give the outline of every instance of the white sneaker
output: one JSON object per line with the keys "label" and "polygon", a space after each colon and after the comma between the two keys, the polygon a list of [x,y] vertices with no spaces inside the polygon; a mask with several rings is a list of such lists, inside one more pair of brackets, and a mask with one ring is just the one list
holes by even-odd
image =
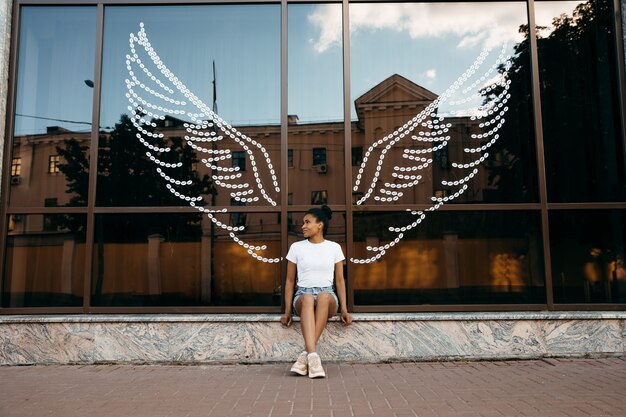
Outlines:
{"label": "white sneaker", "polygon": [[291,372],[293,372],[303,376],[307,375],[308,371],[307,351],[303,351],[299,356],[298,358],[291,368]]}
{"label": "white sneaker", "polygon": [[321,360],[319,356],[316,352],[308,353],[307,360],[308,358],[308,374],[309,378],[325,378],[325,373],[323,366],[322,368]]}

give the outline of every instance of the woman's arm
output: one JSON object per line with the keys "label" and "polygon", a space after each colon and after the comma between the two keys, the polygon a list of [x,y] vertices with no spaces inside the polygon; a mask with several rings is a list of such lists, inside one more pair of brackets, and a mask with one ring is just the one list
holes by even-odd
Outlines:
{"label": "woman's arm", "polygon": [[290,326],[292,322],[292,300],[294,291],[294,287],[296,271],[296,264],[288,260],[287,265],[287,274],[286,278],[284,291],[285,295],[285,314],[281,318],[281,322],[283,325]]}
{"label": "woman's arm", "polygon": [[351,324],[352,318],[350,314],[347,309],[346,294],[345,284],[343,270],[343,263],[344,262],[340,261],[335,264],[335,283],[340,304],[341,320],[347,325]]}

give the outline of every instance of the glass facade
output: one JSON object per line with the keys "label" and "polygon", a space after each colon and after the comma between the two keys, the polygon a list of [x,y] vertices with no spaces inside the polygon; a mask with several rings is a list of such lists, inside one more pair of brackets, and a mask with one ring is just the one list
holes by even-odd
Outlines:
{"label": "glass facade", "polygon": [[624,65],[616,54],[621,42],[613,6],[608,0],[533,2],[516,1],[482,2],[363,3],[171,4],[95,5],[37,6],[21,0],[16,18],[18,38],[12,40],[16,53],[4,167],[2,288],[0,312],[78,308],[93,313],[115,311],[280,312],[288,246],[301,238],[302,215],[310,207],[328,203],[334,212],[327,238],[341,244],[346,256],[345,273],[350,311],[392,311],[605,308],[626,308],[625,238],[626,184],[623,85],[618,76]]}

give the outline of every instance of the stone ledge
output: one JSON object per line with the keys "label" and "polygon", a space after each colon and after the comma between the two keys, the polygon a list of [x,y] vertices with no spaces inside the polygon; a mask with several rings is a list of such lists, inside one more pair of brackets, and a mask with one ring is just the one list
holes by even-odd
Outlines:
{"label": "stone ledge", "polygon": [[[232,322],[242,323],[251,322],[280,322],[280,313],[270,314],[99,314],[55,315],[0,315],[0,324],[17,323],[209,323]],[[354,322],[381,322],[390,321],[394,322],[413,321],[444,321],[523,320],[626,320],[626,311],[561,311],[557,312],[545,311],[529,312],[446,312],[412,313],[352,313]],[[340,321],[338,317],[334,317],[330,321]],[[299,321],[299,317],[294,317],[294,321]]]}
{"label": "stone ledge", "polygon": [[[0,365],[40,364],[139,363],[240,363],[287,362],[293,360],[302,349],[302,336],[299,322],[290,328],[280,326],[278,314],[149,315],[100,315],[0,316]],[[624,356],[626,343],[626,312],[523,312],[354,314],[355,323],[347,328],[335,319],[328,324],[318,347],[323,359],[329,361],[367,363],[430,360],[490,360],[558,357]]]}

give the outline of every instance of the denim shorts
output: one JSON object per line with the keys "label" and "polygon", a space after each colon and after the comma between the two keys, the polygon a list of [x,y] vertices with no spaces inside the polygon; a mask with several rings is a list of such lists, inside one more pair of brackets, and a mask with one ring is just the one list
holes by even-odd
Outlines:
{"label": "denim shorts", "polygon": [[297,301],[299,297],[305,294],[309,294],[313,295],[314,299],[314,305],[318,304],[317,303],[317,295],[322,292],[327,292],[331,294],[335,300],[338,308],[339,304],[338,298],[334,291],[332,286],[327,287],[298,287],[294,295],[292,306],[293,306],[293,314],[297,316],[297,311],[295,307]]}

